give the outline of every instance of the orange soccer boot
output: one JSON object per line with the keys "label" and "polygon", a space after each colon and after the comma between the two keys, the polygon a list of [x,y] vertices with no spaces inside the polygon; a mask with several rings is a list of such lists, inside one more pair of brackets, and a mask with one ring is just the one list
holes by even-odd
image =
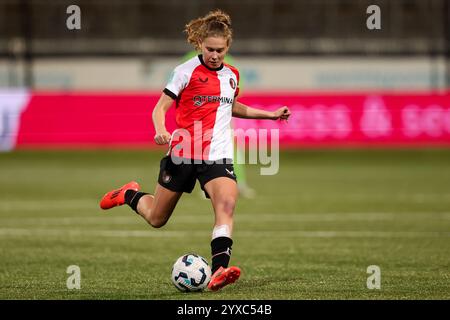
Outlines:
{"label": "orange soccer boot", "polygon": [[229,284],[231,284],[238,280],[239,276],[240,278],[241,271],[238,267],[233,266],[226,268],[220,267],[211,277],[211,279],[208,285],[208,288],[213,291],[216,291],[220,289]]}
{"label": "orange soccer boot", "polygon": [[114,208],[112,207],[123,205],[125,202],[125,193],[128,189],[129,190],[139,191],[140,187],[138,183],[134,181],[132,181],[122,186],[121,188],[113,190],[109,192],[104,195],[100,202],[100,207],[105,210],[107,209]]}

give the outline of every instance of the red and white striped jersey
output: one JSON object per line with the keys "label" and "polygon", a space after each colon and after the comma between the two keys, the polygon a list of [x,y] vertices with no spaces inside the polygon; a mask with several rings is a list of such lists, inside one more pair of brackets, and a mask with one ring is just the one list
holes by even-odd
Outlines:
{"label": "red and white striped jersey", "polygon": [[[233,159],[233,141],[230,129],[230,124],[232,117],[232,104],[239,91],[239,71],[231,65],[225,64],[213,70],[204,63],[201,54],[176,67],[165,89],[164,93],[176,100],[176,123],[179,128],[173,136],[171,153],[178,157],[216,161],[223,158]],[[185,137],[188,132],[190,136],[190,141]]]}

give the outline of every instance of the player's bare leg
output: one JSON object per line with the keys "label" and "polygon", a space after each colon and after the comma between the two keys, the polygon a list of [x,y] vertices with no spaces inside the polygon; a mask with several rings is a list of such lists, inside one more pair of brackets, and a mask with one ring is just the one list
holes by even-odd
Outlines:
{"label": "player's bare leg", "polygon": [[168,189],[164,187],[159,184],[157,184],[154,195],[150,195],[148,194],[141,197],[137,205],[137,213],[143,217],[150,225],[156,228],[159,228],[165,225],[169,219],[179,200],[183,192],[175,192]]}
{"label": "player's bare leg", "polygon": [[208,288],[214,291],[218,290],[229,284],[234,283],[239,277],[241,272],[239,268],[234,266],[228,267],[228,265],[231,255],[233,220],[233,216],[238,193],[237,185],[235,181],[229,178],[224,177],[220,177],[207,182],[204,187],[211,199],[215,214],[215,223],[213,231],[211,246],[212,250],[212,276]]}
{"label": "player's bare leg", "polygon": [[238,196],[238,190],[237,185],[235,181],[229,178],[223,177],[218,178],[214,179],[205,184],[205,188],[209,195],[212,203],[215,215],[215,226],[228,225],[229,229],[230,236],[231,236],[233,225],[233,218],[235,206]]}
{"label": "player's bare leg", "polygon": [[139,191],[140,187],[137,182],[132,181],[119,188],[106,193],[103,197],[100,203],[100,207],[105,210],[110,209],[116,206],[120,206],[127,203],[131,208],[144,218],[150,225],[156,228],[159,228],[165,225],[170,217],[178,201],[182,194],[182,192],[174,192],[165,188],[158,184],[157,184],[154,195],[152,195]]}

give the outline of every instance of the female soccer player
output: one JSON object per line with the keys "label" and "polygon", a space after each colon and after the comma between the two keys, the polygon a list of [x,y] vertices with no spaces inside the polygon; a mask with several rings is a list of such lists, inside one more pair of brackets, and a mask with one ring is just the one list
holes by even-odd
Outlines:
{"label": "female soccer player", "polygon": [[[238,191],[238,196],[241,197],[242,196],[249,199],[254,198],[256,194],[255,190],[251,188],[247,181],[246,174],[245,164],[238,162],[234,162],[233,165],[237,183]],[[245,147],[237,145],[234,149],[234,159],[236,157],[245,159]],[[198,55],[198,51],[194,49],[184,55],[181,62],[185,62]],[[234,60],[228,52],[224,59],[224,64],[234,65]],[[240,94],[242,91],[242,87],[243,77],[240,77],[240,83],[239,87]],[[205,197],[203,192],[200,194],[203,199]],[[231,122],[231,128],[233,127]]]}
{"label": "female soccer player", "polygon": [[[141,191],[138,183],[133,181],[104,195],[100,203],[101,209],[109,209],[116,206],[127,204],[153,227],[160,228],[166,224],[183,192],[191,193],[197,180],[205,194],[211,200],[215,215],[215,222],[212,233],[211,249],[212,257],[212,276],[208,288],[215,291],[237,280],[241,272],[238,267],[228,266],[231,255],[233,222],[233,215],[238,192],[232,161],[233,155],[233,143],[229,129],[232,116],[251,119],[287,120],[291,114],[286,106],[272,112],[251,108],[235,100],[239,92],[239,73],[237,69],[223,62],[232,40],[231,18],[219,9],[189,22],[186,26],[187,40],[199,51],[199,55],[176,67],[170,79],[154,109],[152,117],[156,133],[154,140],[159,145],[169,144],[169,153],[161,160],[158,181],[153,195]],[[165,114],[176,101],[176,121],[178,128],[172,135],[165,128]]]}

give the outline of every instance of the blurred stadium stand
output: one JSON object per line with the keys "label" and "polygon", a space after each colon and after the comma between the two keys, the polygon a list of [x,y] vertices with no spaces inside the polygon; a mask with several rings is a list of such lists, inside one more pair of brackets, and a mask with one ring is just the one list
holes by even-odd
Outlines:
{"label": "blurred stadium stand", "polygon": [[[430,72],[441,73],[445,87],[449,87],[449,24],[450,6],[448,0],[256,0],[127,0],[0,0],[0,60],[24,63],[9,67],[8,81],[4,80],[0,85],[13,86],[22,82],[16,79],[22,77],[25,86],[34,87],[32,62],[36,59],[63,58],[97,58],[114,57],[131,58],[180,57],[191,49],[182,31],[186,22],[216,8],[220,8],[231,14],[235,36],[231,53],[238,56],[258,57],[389,57],[420,56],[430,58]],[[366,8],[373,4],[379,5],[382,13],[382,29],[374,31],[366,29]],[[75,31],[66,29],[67,7],[75,3],[82,9],[82,29]],[[442,60],[434,63],[437,58]]]}
{"label": "blurred stadium stand", "polygon": [[[136,54],[183,55],[187,48],[182,31],[186,22],[215,8],[220,8],[232,15],[236,42],[233,48],[235,54],[267,55],[304,54],[416,54],[445,54],[449,27],[449,5],[447,0],[331,0],[202,0],[196,1],[174,0],[53,0],[0,0],[0,54],[10,55],[16,39],[30,40],[29,49],[35,56],[62,55],[119,54],[132,55]],[[82,8],[82,30],[73,33],[65,27],[67,6],[75,4]],[[367,7],[373,4],[380,6],[382,14],[382,29],[376,32],[369,31],[365,26],[367,16],[365,12]]]}

